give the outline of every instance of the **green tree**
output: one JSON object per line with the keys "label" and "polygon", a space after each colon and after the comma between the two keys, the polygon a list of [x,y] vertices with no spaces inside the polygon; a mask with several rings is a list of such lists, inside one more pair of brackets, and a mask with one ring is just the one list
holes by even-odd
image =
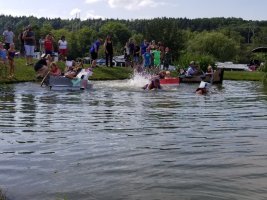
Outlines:
{"label": "green tree", "polygon": [[111,35],[113,40],[113,44],[116,46],[118,46],[123,47],[128,40],[131,36],[131,32],[130,31],[125,24],[119,22],[111,21],[103,25],[100,29],[100,33],[103,38],[105,38],[107,35]]}
{"label": "green tree", "polygon": [[189,41],[187,50],[190,52],[195,53],[201,55],[211,55],[215,57],[218,61],[224,61],[235,60],[236,55],[238,51],[239,46],[237,42],[230,38],[219,32],[206,32],[206,31],[198,34],[190,41]]}

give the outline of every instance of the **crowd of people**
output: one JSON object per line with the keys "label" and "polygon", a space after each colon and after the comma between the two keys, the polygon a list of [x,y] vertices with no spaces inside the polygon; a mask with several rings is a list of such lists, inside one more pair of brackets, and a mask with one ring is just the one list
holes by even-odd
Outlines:
{"label": "crowd of people", "polygon": [[[16,55],[20,55],[21,57],[25,57],[26,61],[26,66],[34,66],[35,71],[40,69],[41,63],[45,64],[50,70],[51,67],[44,61],[44,57],[49,58],[50,62],[53,60],[54,52],[54,47],[55,39],[51,33],[47,34],[44,39],[42,37],[39,41],[40,47],[40,52],[45,54],[45,56],[41,56],[37,63],[34,59],[36,47],[36,40],[35,33],[33,30],[31,25],[29,25],[18,35],[18,39],[20,47],[18,52],[16,49],[14,41],[15,39],[15,35],[9,26],[3,33],[3,42],[0,42],[0,76],[3,78],[13,79],[15,76],[15,66],[14,59]],[[67,47],[68,43],[65,39],[65,36],[62,36],[58,42],[59,60],[65,60],[67,55]],[[42,77],[43,73],[38,73],[36,77]],[[45,72],[47,70],[42,71]]]}
{"label": "crowd of people", "polygon": [[[63,60],[66,61],[66,68],[64,72],[61,71],[56,62],[53,62],[55,37],[49,32],[45,37],[39,40],[40,50],[43,54],[35,64],[33,58],[36,45],[36,41],[35,34],[30,25],[29,25],[19,34],[18,39],[20,42],[20,55],[25,56],[27,66],[34,66],[34,70],[36,71],[37,78],[42,78],[48,74],[55,76],[63,75],[68,78],[72,79],[76,77],[79,72],[82,68],[82,62],[77,62],[67,59],[68,53],[68,44],[64,35],[58,40],[57,45],[58,43],[59,60]],[[163,43],[154,41],[148,42],[145,38],[139,46],[131,37],[126,43],[123,50],[126,66],[130,66],[136,69],[148,71],[155,68],[158,73],[158,78],[153,78],[150,83],[143,87],[143,89],[161,89],[159,80],[161,75],[163,75],[160,69],[164,70],[164,76],[166,76],[172,61],[172,56],[169,47],[165,47]],[[3,33],[4,39],[4,43],[0,43],[0,58],[1,76],[10,78],[14,78],[15,70],[14,58],[16,54],[14,42],[15,35],[9,26]],[[91,67],[93,68],[97,66],[98,52],[102,45],[103,45],[107,67],[113,67],[113,42],[112,38],[109,34],[104,41],[99,37],[91,46],[89,50],[92,62],[91,63]],[[187,70],[181,70],[179,74],[189,77],[203,74],[199,66],[193,61],[191,61]],[[206,93],[206,86],[203,90],[203,83],[202,81],[197,91],[199,93]],[[209,66],[206,75],[212,75],[213,71],[211,66]],[[9,72],[7,66],[9,63]]]}
{"label": "crowd of people", "polygon": [[162,65],[164,70],[168,70],[170,65],[172,61],[172,58],[169,47],[164,47],[163,43],[158,41],[157,45],[154,39],[150,42],[148,42],[145,38],[144,40],[140,45],[136,44],[136,42],[132,39],[128,39],[130,40],[126,42],[124,49],[124,55],[126,63],[126,66],[136,67],[141,65],[144,69],[144,70],[148,70],[152,68],[156,68],[159,69]]}

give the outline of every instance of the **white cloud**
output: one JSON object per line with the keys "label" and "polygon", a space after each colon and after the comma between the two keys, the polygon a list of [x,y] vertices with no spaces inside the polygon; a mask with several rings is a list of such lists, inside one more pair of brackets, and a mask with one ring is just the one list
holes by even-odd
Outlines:
{"label": "white cloud", "polygon": [[85,3],[90,4],[96,3],[101,1],[103,0],[85,0]]}
{"label": "white cloud", "polygon": [[167,4],[163,2],[158,2],[155,0],[130,0],[132,1],[126,0],[107,0],[109,5],[111,8],[115,8],[119,7],[124,8],[128,10],[135,10],[143,8],[154,7],[162,6]]}
{"label": "white cloud", "polygon": [[81,10],[77,8],[75,8],[71,10],[70,15],[73,16],[81,12]]}

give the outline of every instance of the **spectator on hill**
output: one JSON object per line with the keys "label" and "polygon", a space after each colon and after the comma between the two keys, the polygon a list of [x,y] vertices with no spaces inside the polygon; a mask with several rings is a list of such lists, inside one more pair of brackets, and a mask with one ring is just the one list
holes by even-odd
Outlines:
{"label": "spectator on hill", "polygon": [[65,36],[62,36],[60,40],[58,42],[59,56],[59,60],[66,60],[67,52],[67,44],[68,44],[65,38]]}
{"label": "spectator on hill", "polygon": [[23,34],[26,29],[23,29],[22,32],[20,32],[19,36],[18,34],[18,39],[20,46],[20,56],[24,56],[25,55],[25,51],[24,44]]}
{"label": "spectator on hill", "polygon": [[5,45],[5,49],[7,50],[10,48],[10,44],[15,42],[13,40],[15,36],[11,29],[11,27],[8,27],[7,30],[4,31],[3,34]]}
{"label": "spectator on hill", "polygon": [[29,65],[33,65],[33,61],[35,45],[36,43],[35,39],[35,35],[32,29],[31,25],[30,24],[24,32],[23,35],[24,44],[26,55],[26,63],[27,67]]}
{"label": "spectator on hill", "polygon": [[113,43],[110,35],[108,35],[106,39],[104,45],[105,50],[106,64],[107,68],[109,63],[110,63],[110,67],[113,67],[113,62],[112,64],[113,56]]}
{"label": "spectator on hill", "polygon": [[92,67],[96,67],[96,60],[98,57],[98,53],[102,40],[101,38],[98,38],[92,45],[90,49],[90,51],[92,62]]}
{"label": "spectator on hill", "polygon": [[12,43],[11,42],[10,47],[8,50],[8,54],[9,68],[9,74],[8,78],[14,78],[15,70],[14,60],[16,52],[14,43]]}
{"label": "spectator on hill", "polygon": [[46,55],[50,55],[52,56],[54,50],[53,43],[54,39],[51,33],[49,33],[46,37],[44,41],[44,47],[45,53]]}
{"label": "spectator on hill", "polygon": [[7,51],[4,47],[3,43],[0,42],[0,76],[4,77],[5,79],[7,75]]}
{"label": "spectator on hill", "polygon": [[167,48],[166,46],[164,55],[163,60],[163,69],[165,70],[169,70],[169,66],[171,63],[171,58],[172,60],[171,54],[168,46]]}

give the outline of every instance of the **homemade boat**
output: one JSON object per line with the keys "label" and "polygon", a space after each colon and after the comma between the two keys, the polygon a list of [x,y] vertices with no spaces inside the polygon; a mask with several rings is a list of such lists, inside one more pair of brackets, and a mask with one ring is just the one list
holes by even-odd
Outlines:
{"label": "homemade boat", "polygon": [[91,69],[82,69],[76,77],[72,79],[68,78],[64,76],[54,76],[47,74],[47,75],[43,80],[41,83],[41,87],[44,84],[49,87],[50,90],[83,90],[92,89],[93,85],[88,79],[92,74],[92,73]]}
{"label": "homemade boat", "polygon": [[201,79],[204,75],[205,79],[203,81],[214,84],[221,84],[223,81],[224,69],[222,68],[217,68],[214,72],[213,74],[205,74],[197,76],[190,76],[180,75],[179,78],[180,83],[197,83],[201,82]]}

